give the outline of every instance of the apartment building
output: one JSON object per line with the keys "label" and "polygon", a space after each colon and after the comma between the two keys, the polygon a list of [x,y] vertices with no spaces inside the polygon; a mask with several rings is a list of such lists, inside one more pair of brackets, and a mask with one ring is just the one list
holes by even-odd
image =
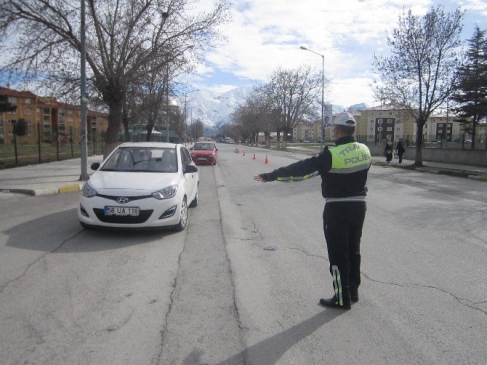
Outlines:
{"label": "apartment building", "polygon": [[[14,135],[13,131],[14,125],[19,119],[25,120],[27,124],[27,135],[18,138],[17,143],[28,144],[35,144],[40,141],[44,143],[55,143],[57,137],[62,144],[67,142],[72,138],[73,142],[77,143],[81,141],[81,125],[80,106],[58,102],[54,97],[41,97],[29,91],[18,91],[10,88],[0,87],[0,95],[4,95],[8,97],[8,101],[17,107],[14,112],[10,112],[0,113],[0,144],[8,145],[14,143]],[[87,112],[87,126],[88,140],[91,140],[93,135],[106,130],[108,126],[108,114],[89,110]]]}
{"label": "apartment building", "polygon": [[[357,136],[362,136],[365,142],[371,143],[383,141],[389,139],[394,142],[398,142],[400,138],[413,143],[416,139],[417,130],[415,121],[405,109],[401,109],[390,104],[372,107],[362,111],[357,121]],[[440,140],[450,142],[464,135],[460,123],[454,121],[452,115],[444,115],[438,114],[430,117],[423,128],[422,140],[425,142],[434,142]],[[482,131],[478,131],[477,135],[482,135]]]}

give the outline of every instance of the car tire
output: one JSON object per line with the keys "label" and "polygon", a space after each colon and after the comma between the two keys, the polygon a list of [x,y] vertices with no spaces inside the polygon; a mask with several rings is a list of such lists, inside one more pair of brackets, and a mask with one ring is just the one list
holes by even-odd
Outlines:
{"label": "car tire", "polygon": [[195,197],[192,201],[189,206],[191,208],[197,207],[198,205],[198,187],[199,187],[198,185]]}
{"label": "car tire", "polygon": [[173,227],[175,231],[179,232],[184,230],[185,229],[188,222],[188,210],[187,199],[188,198],[184,197],[181,205],[180,214],[180,219],[178,224]]}

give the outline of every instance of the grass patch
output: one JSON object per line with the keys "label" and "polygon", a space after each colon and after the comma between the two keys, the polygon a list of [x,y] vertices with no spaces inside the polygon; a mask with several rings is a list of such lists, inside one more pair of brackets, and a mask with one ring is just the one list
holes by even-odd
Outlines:
{"label": "grass patch", "polygon": [[441,171],[438,171],[438,174],[450,176],[467,178],[472,175],[476,175],[470,172],[462,171],[443,170],[439,170]]}

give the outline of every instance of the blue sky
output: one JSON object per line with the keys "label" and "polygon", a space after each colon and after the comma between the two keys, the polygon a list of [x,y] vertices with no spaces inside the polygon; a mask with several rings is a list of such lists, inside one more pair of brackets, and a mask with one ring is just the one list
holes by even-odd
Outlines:
{"label": "blue sky", "polygon": [[[431,7],[441,3],[448,12],[458,8],[466,11],[462,36],[464,40],[472,37],[475,25],[487,30],[487,2],[483,0],[457,0],[441,1],[405,0],[234,0],[232,9],[233,21],[221,27],[222,32],[228,37],[228,41],[219,43],[215,48],[205,53],[206,62],[198,67],[198,72],[187,81],[194,89],[211,90],[220,92],[243,86],[253,86],[268,79],[272,71],[279,67],[291,69],[304,65],[311,65],[321,72],[322,68],[322,57],[307,51],[301,50],[302,46],[325,56],[325,76],[332,79],[331,87],[325,98],[327,102],[345,107],[363,102],[371,106],[375,103],[369,86],[374,78],[371,69],[374,54],[387,54],[386,33],[396,27],[399,14],[405,9],[412,9],[415,15],[424,15]],[[213,0],[200,0],[198,11],[212,4]]]}

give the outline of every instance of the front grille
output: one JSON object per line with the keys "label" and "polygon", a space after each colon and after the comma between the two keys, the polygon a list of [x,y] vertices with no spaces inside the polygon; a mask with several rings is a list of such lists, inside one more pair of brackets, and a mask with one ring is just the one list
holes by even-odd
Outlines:
{"label": "front grille", "polygon": [[110,215],[108,216],[104,214],[104,209],[94,208],[94,212],[99,220],[104,223],[127,224],[138,224],[146,222],[149,218],[153,212],[153,210],[139,210],[139,216],[122,216]]}

